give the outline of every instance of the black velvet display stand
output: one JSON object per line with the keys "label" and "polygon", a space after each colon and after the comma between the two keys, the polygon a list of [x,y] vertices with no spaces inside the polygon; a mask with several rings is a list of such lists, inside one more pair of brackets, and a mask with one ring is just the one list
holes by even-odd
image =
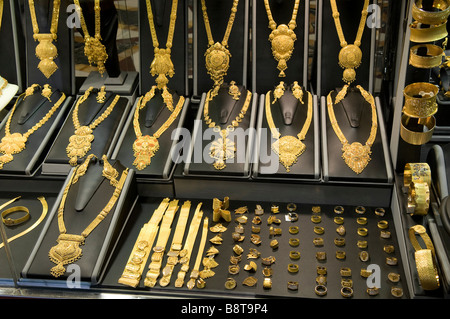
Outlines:
{"label": "black velvet display stand", "polygon": [[[128,98],[120,97],[109,116],[104,120],[93,130],[94,140],[92,141],[91,148],[86,155],[93,153],[100,159],[104,154],[110,158],[119,134],[127,116],[130,108]],[[75,132],[73,121],[73,113],[75,106],[75,102],[51,148],[44,162],[42,172],[44,174],[61,174],[66,175],[71,169],[66,151],[70,138]],[[88,126],[100,116],[111,104],[117,95],[107,91],[105,103],[99,103],[96,101],[98,90],[94,89],[86,101],[79,106],[78,117],[81,126]],[[78,159],[78,165],[84,161],[85,157]]]}
{"label": "black velvet display stand", "polygon": [[[120,195],[115,205],[104,219],[90,234],[85,240],[85,244],[81,246],[82,256],[75,264],[79,267],[80,283],[95,284],[101,279],[104,268],[107,264],[115,244],[119,237],[137,197],[135,188],[134,171],[130,170]],[[78,182],[70,187],[64,208],[64,221],[68,234],[80,234],[95,218],[108,202],[116,188],[110,185],[110,181],[102,176],[103,162],[93,159],[85,175],[80,178]],[[61,199],[62,193],[68,182],[68,178],[50,212],[49,218],[22,272],[22,276],[26,282],[30,280],[48,286],[66,285],[66,279],[71,274],[70,270],[57,279],[50,274],[50,269],[56,265],[50,261],[48,255],[50,248],[54,246],[59,235],[57,212]],[[119,161],[110,161],[111,165],[119,172],[118,180],[125,168]]]}

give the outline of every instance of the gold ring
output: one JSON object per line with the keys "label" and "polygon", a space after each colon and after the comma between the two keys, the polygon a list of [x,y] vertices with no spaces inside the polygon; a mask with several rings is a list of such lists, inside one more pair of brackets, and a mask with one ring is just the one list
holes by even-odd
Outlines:
{"label": "gold ring", "polygon": [[274,204],[274,205],[271,206],[271,212],[275,214],[279,213],[279,206]]}
{"label": "gold ring", "polygon": [[297,226],[290,226],[289,229],[289,233],[292,234],[298,234],[299,230],[299,227]]}
{"label": "gold ring", "polygon": [[265,277],[269,277],[273,275],[273,269],[268,267],[265,267],[262,271],[262,272]]}
{"label": "gold ring", "polygon": [[315,231],[313,232],[317,234],[321,235],[319,234],[324,234],[324,228],[319,226],[315,226],[313,230]]}
{"label": "gold ring", "polygon": [[436,100],[439,89],[436,85],[426,82],[417,82],[408,85],[405,87],[403,92],[405,99],[405,103],[402,109],[403,113],[411,118],[425,118],[429,117],[433,115],[437,112],[437,105]]}
{"label": "gold ring", "polygon": [[400,274],[391,272],[391,273],[388,274],[388,278],[391,282],[396,283],[400,281]]}
{"label": "gold ring", "polygon": [[299,253],[301,252],[295,251],[290,251],[289,256],[292,260],[296,260],[300,259],[301,254]]}
{"label": "gold ring", "polygon": [[357,243],[357,247],[360,248],[364,249],[368,247],[368,242],[364,240],[358,240]]}
{"label": "gold ring", "polygon": [[294,281],[288,281],[287,286],[288,290],[298,290],[298,282]]}
{"label": "gold ring", "polygon": [[357,224],[362,225],[366,225],[367,223],[367,218],[365,217],[358,217],[356,221],[357,221]]}
{"label": "gold ring", "polygon": [[351,277],[352,274],[351,269],[352,268],[346,267],[342,267],[340,270],[340,275],[343,277]]}
{"label": "gold ring", "polygon": [[339,235],[344,236],[346,234],[346,230],[344,226],[342,225],[341,225],[337,227],[336,230],[336,231]]}
{"label": "gold ring", "polygon": [[341,281],[341,286],[344,287],[348,287],[352,288],[353,287],[353,283],[352,279],[346,278],[342,278]]}
{"label": "gold ring", "polygon": [[233,275],[238,274],[240,269],[239,265],[230,265],[228,268],[228,272]]}
{"label": "gold ring", "polygon": [[299,267],[298,264],[297,264],[292,263],[288,264],[288,272],[293,273],[297,273],[299,271]]}
{"label": "gold ring", "polygon": [[326,275],[327,273],[327,268],[324,266],[317,266],[317,274],[322,275]]}
{"label": "gold ring", "polygon": [[320,275],[316,277],[316,284],[319,285],[326,285],[327,281],[327,277],[323,275]]}
{"label": "gold ring", "polygon": [[390,231],[385,230],[381,230],[380,233],[380,237],[385,239],[389,239],[391,236],[391,235]]}
{"label": "gold ring", "polygon": [[321,211],[321,207],[319,206],[313,206],[312,208],[312,212],[315,213],[320,213]]}
{"label": "gold ring", "polygon": [[293,222],[297,221],[298,219],[298,214],[294,212],[289,212],[288,215],[290,221]]}
{"label": "gold ring", "polygon": [[235,279],[233,278],[227,278],[226,282],[225,283],[225,288],[229,290],[234,289],[236,287],[237,283]]}
{"label": "gold ring", "polygon": [[430,188],[431,184],[431,171],[430,167],[428,163],[406,163],[404,170],[403,187],[410,187],[411,183],[414,182],[427,183]]}
{"label": "gold ring", "polygon": [[290,203],[287,205],[287,209],[289,212],[293,212],[297,209],[297,205],[294,203]]}
{"label": "gold ring", "polygon": [[336,258],[340,260],[342,260],[346,258],[346,252],[344,251],[336,251]]}
{"label": "gold ring", "polygon": [[321,221],[321,216],[319,215],[312,215],[311,217],[311,221],[314,223],[320,223]]}
{"label": "gold ring", "polygon": [[364,214],[366,212],[366,208],[363,206],[358,206],[355,208],[355,212],[358,214]]}
{"label": "gold ring", "polygon": [[295,238],[290,238],[289,241],[289,245],[293,247],[297,247],[299,244],[299,239]]}
{"label": "gold ring", "polygon": [[394,266],[398,264],[398,259],[395,257],[386,257],[386,264],[389,265]]}
{"label": "gold ring", "polygon": [[269,277],[265,277],[263,280],[263,288],[266,289],[271,289],[272,287],[272,279]]}
{"label": "gold ring", "polygon": [[[422,145],[428,143],[433,135],[436,124],[436,120],[434,116],[431,116],[427,118],[413,118],[403,114],[401,118],[400,137],[406,142],[413,145]],[[426,130],[423,128],[426,127]]]}
{"label": "gold ring", "polygon": [[385,215],[385,209],[383,208],[376,208],[375,210],[375,214],[382,217]]}
{"label": "gold ring", "polygon": [[316,285],[315,290],[316,295],[321,296],[323,296],[327,294],[327,290],[326,286],[322,285]]}
{"label": "gold ring", "polygon": [[361,269],[360,274],[362,277],[367,278],[372,274],[372,271],[370,271],[366,269]]}
{"label": "gold ring", "polygon": [[316,259],[319,261],[325,261],[326,259],[326,252],[320,251],[321,252],[316,252]]}
{"label": "gold ring", "polygon": [[[410,50],[409,64],[417,68],[422,68],[427,69],[437,67],[441,65],[443,57],[445,56],[444,51],[441,47],[433,44],[420,44],[412,47]],[[425,55],[419,55],[418,52],[420,50],[426,50]]]}
{"label": "gold ring", "polygon": [[279,247],[279,243],[278,240],[274,239],[271,241],[270,240],[270,244],[269,244],[272,249],[277,249]]}
{"label": "gold ring", "polygon": [[350,287],[342,287],[341,290],[341,295],[346,298],[349,298],[353,296],[353,289]]}
{"label": "gold ring", "polygon": [[334,220],[333,218],[335,224],[342,225],[344,222],[344,218],[340,216],[336,216],[335,218],[334,216]]}
{"label": "gold ring", "polygon": [[334,241],[335,245],[339,247],[346,245],[345,244],[345,238],[335,238]]}
{"label": "gold ring", "polygon": [[379,294],[379,288],[373,287],[369,288],[367,288],[366,292],[367,292],[369,296],[375,296]]}
{"label": "gold ring", "polygon": [[430,192],[429,187],[427,183],[419,182],[411,182],[408,192],[408,197],[407,212],[412,215],[417,215],[422,216],[427,215],[429,209],[430,201]]}
{"label": "gold ring", "polygon": [[313,239],[313,243],[316,247],[319,246],[323,246],[324,242],[323,238],[317,237],[319,238],[315,238]]}
{"label": "gold ring", "polygon": [[366,251],[362,251],[357,255],[359,255],[359,259],[364,262],[368,261],[369,259],[369,253]]}
{"label": "gold ring", "polygon": [[395,287],[391,287],[391,292],[392,296],[399,298],[403,296],[403,289],[401,287],[397,287],[393,286]]}
{"label": "gold ring", "polygon": [[334,207],[334,211],[336,214],[340,214],[344,213],[344,207],[339,205],[340,206],[336,206]]}
{"label": "gold ring", "polygon": [[357,234],[363,237],[367,236],[368,234],[368,229],[366,228],[358,228],[357,230]]}
{"label": "gold ring", "polygon": [[[27,208],[23,206],[16,206],[5,210],[1,213],[2,221],[6,226],[12,226],[19,225],[25,222],[30,219],[30,214],[28,208]],[[15,212],[25,212],[25,214],[19,218],[15,219],[9,218],[5,218],[6,216],[11,214]]]}
{"label": "gold ring", "polygon": [[384,220],[382,220],[378,222],[377,225],[379,229],[384,229],[388,228],[388,221]]}

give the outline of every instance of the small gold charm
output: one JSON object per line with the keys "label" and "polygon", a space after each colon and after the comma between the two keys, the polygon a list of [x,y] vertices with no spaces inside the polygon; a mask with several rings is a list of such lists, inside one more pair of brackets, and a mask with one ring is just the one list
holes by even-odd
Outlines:
{"label": "small gold charm", "polygon": [[273,93],[274,97],[272,104],[273,104],[284,95],[285,89],[284,83],[282,80],[277,87],[275,89]]}
{"label": "small gold charm", "polygon": [[292,91],[293,96],[297,99],[303,104],[303,90],[301,86],[299,85],[297,81],[296,80],[293,84]]}
{"label": "small gold charm", "polygon": [[241,93],[239,90],[238,86],[236,86],[235,81],[231,81],[230,84],[228,94],[232,96],[234,100],[239,100]]}
{"label": "small gold charm", "polygon": [[116,187],[118,183],[117,176],[118,178],[119,174],[117,170],[108,162],[107,157],[106,155],[103,155],[102,158],[104,165],[102,173],[102,177],[103,176],[109,180],[111,185],[114,187]]}
{"label": "small gold charm", "polygon": [[96,99],[97,103],[104,103],[106,99],[106,87],[104,86],[103,85],[97,95]]}
{"label": "small gold charm", "polygon": [[51,101],[51,99],[50,98],[52,94],[52,90],[50,85],[49,84],[45,84],[43,89],[42,90],[41,95],[46,98],[47,98],[50,103]]}

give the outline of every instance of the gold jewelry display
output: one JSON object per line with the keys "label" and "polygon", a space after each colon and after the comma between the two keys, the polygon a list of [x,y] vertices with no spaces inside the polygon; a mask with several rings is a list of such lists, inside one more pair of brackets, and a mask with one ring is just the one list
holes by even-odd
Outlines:
{"label": "gold jewelry display", "polygon": [[110,114],[121,97],[117,94],[112,102],[104,111],[104,112],[88,125],[81,125],[78,118],[79,108],[88,98],[94,87],[90,87],[78,100],[74,108],[72,115],[73,122],[75,130],[74,134],[69,139],[69,143],[66,149],[67,156],[70,158],[69,162],[71,166],[76,166],[79,158],[83,158],[88,153],[91,148],[91,145],[95,138],[93,132],[97,126],[101,124]]}
{"label": "gold jewelry display", "polygon": [[[409,64],[417,68],[429,69],[440,66],[445,55],[444,50],[439,46],[432,44],[420,44],[412,47],[410,50]],[[418,51],[426,48],[426,55],[418,55]]]}
{"label": "gold jewelry display", "polygon": [[[133,164],[138,170],[142,170],[146,167],[151,164],[151,159],[159,149],[159,144],[158,140],[163,133],[169,128],[178,116],[182,109],[185,101],[184,97],[180,97],[176,107],[165,122],[161,126],[152,136],[148,135],[142,135],[139,120],[139,111],[146,105],[142,103],[144,97],[140,97],[135,110],[133,121],[133,126],[136,137],[136,139],[132,145],[135,159]],[[153,92],[154,88],[152,88]]]}
{"label": "gold jewelry display", "polygon": [[417,43],[423,43],[434,42],[445,38],[448,34],[445,22],[436,24],[428,25],[425,27],[421,27],[424,25],[417,21],[413,21],[409,26],[410,30],[410,41]]}
{"label": "gold jewelry display", "polygon": [[84,245],[86,239],[90,234],[107,216],[115,204],[119,197],[128,174],[128,169],[123,170],[120,180],[107,204],[91,223],[86,227],[80,235],[72,234],[68,234],[67,231],[64,220],[64,212],[66,200],[71,186],[76,183],[80,177],[84,175],[91,159],[93,155],[87,157],[84,163],[74,170],[64,190],[60,205],[59,205],[57,217],[58,217],[58,226],[60,235],[58,237],[57,244],[50,249],[49,254],[50,261],[56,264],[50,271],[54,277],[59,277],[64,274],[66,270],[64,266],[72,263],[78,260],[82,257],[82,250],[79,246]]}
{"label": "gold jewelry display", "polygon": [[229,125],[223,130],[220,125],[213,122],[209,115],[209,102],[211,98],[212,91],[208,91],[205,102],[203,112],[203,117],[206,125],[210,128],[212,128],[214,132],[219,133],[221,137],[211,143],[209,155],[215,161],[213,165],[215,169],[220,170],[224,169],[226,166],[226,160],[234,158],[236,150],[236,145],[232,140],[228,138],[229,133],[234,131],[241,123],[250,105],[252,95],[251,91],[247,91],[246,99],[239,113],[233,121],[231,125]]}
{"label": "gold jewelry display", "polygon": [[435,85],[425,82],[418,82],[407,85],[404,89],[405,104],[402,110],[403,113],[410,117],[417,118],[425,118],[429,117],[433,115],[437,112],[438,107],[436,101],[439,88]]}
{"label": "gold jewelry display", "polygon": [[403,182],[404,180],[403,187],[409,187],[412,182],[419,183],[427,183],[431,187],[431,171],[430,167],[428,163],[405,163],[404,175]]}
{"label": "gold jewelry display", "polygon": [[105,63],[108,59],[108,55],[106,51],[106,47],[101,43],[101,11],[100,0],[95,0],[94,8],[95,14],[95,33],[94,37],[90,36],[84,17],[81,6],[78,0],[74,0],[80,20],[82,29],[84,34],[84,39],[85,45],[84,52],[88,60],[90,65],[97,64],[98,70],[102,77],[105,71]]}
{"label": "gold jewelry display", "polygon": [[[400,135],[403,140],[408,143],[414,145],[421,145],[425,144],[430,141],[435,129],[436,124],[436,120],[434,116],[432,116],[425,118],[421,118],[415,119],[410,117],[405,114],[403,114],[401,118]],[[409,129],[412,126],[417,126],[413,124],[421,125],[425,127],[418,130]],[[414,123],[411,123],[412,120],[415,120]]]}
{"label": "gold jewelry display", "polygon": [[427,215],[429,209],[430,203],[430,191],[429,187],[427,183],[419,182],[411,182],[408,191],[408,195],[407,212],[412,215],[418,215],[422,216]]}
{"label": "gold jewelry display", "polygon": [[38,68],[44,75],[48,79],[58,68],[54,60],[56,59],[57,55],[57,49],[53,42],[57,40],[57,36],[58,24],[60,8],[60,0],[53,0],[52,18],[51,19],[50,33],[40,33],[39,26],[37,20],[35,9],[35,0],[29,0],[29,6],[33,31],[34,35],[33,36],[34,40],[39,42],[36,48],[36,56],[40,59],[40,63],[38,64]]}
{"label": "gold jewelry display", "polygon": [[336,0],[330,0],[332,11],[333,16],[336,28],[340,42],[342,48],[339,53],[339,64],[344,70],[343,77],[343,81],[349,84],[354,81],[356,77],[356,73],[355,69],[358,68],[361,63],[362,57],[362,52],[360,48],[362,36],[364,31],[365,26],[368,13],[367,9],[370,1],[369,0],[365,0],[363,9],[361,13],[361,17],[360,22],[355,40],[353,44],[348,44],[345,38],[340,21],[340,15],[337,7]]}
{"label": "gold jewelry display", "polygon": [[342,149],[343,154],[342,157],[347,165],[357,174],[361,174],[371,159],[370,157],[371,153],[371,148],[376,138],[377,130],[378,127],[377,114],[374,98],[371,94],[358,85],[357,87],[364,98],[366,102],[370,104],[372,113],[372,124],[369,136],[364,146],[358,142],[349,143],[339,126],[334,111],[334,105],[340,102],[345,96],[347,92],[348,86],[347,84],[337,95],[334,104],[331,95],[331,91],[327,98],[327,105],[329,118],[334,131],[343,146]]}
{"label": "gold jewelry display", "polygon": [[223,83],[224,76],[226,75],[229,68],[231,54],[228,49],[228,40],[232,29],[236,14],[239,0],[234,0],[227,26],[222,42],[214,42],[209,21],[205,0],[202,0],[201,3],[204,22],[208,40],[208,50],[205,52],[206,68],[211,78],[214,82],[214,86],[209,98],[211,101],[217,95],[220,87]]}
{"label": "gold jewelry display", "polygon": [[[19,225],[29,220],[30,216],[29,210],[27,207],[23,206],[15,206],[17,207],[13,207],[1,212],[0,216],[1,216],[3,224],[7,226],[14,226]],[[11,218],[6,218],[6,216],[16,212],[25,212],[25,214],[24,215],[20,217],[15,219]]]}
{"label": "gold jewelry display", "polygon": [[434,0],[432,8],[435,10],[429,11],[424,10],[422,4],[424,0],[414,0],[412,10],[412,17],[420,23],[432,25],[441,23],[446,22],[448,17],[450,13],[450,1],[446,0]]}
{"label": "gold jewelry display", "polygon": [[25,93],[22,93],[17,99],[10,113],[10,115],[5,125],[5,136],[1,139],[0,146],[0,153],[3,153],[5,155],[0,156],[0,169],[4,168],[4,164],[10,163],[13,159],[13,155],[21,152],[25,149],[28,138],[48,121],[64,101],[66,97],[63,92],[60,98],[51,108],[44,117],[26,132],[22,133],[17,132],[12,134],[10,131],[11,122],[17,106],[19,102],[23,101],[23,97]]}
{"label": "gold jewelry display", "polygon": [[273,18],[270,7],[269,0],[264,0],[265,7],[267,14],[269,22],[269,27],[272,31],[269,37],[269,41],[271,42],[272,49],[272,53],[275,59],[278,63],[277,67],[280,72],[278,77],[284,77],[286,76],[284,71],[287,69],[287,61],[291,58],[294,48],[294,43],[297,39],[296,35],[294,31],[297,25],[296,21],[297,17],[300,0],[295,0],[294,7],[291,19],[288,25],[284,24],[277,25]]}
{"label": "gold jewelry display", "polygon": [[290,172],[290,167],[297,162],[299,156],[303,154],[306,149],[306,145],[302,142],[305,138],[311,124],[313,115],[312,96],[310,92],[308,92],[308,104],[307,117],[300,132],[296,137],[288,135],[281,137],[281,134],[275,125],[272,115],[270,99],[270,91],[266,94],[265,109],[266,117],[272,136],[276,141],[272,145],[272,150],[278,155],[280,163],[284,166],[287,172]]}

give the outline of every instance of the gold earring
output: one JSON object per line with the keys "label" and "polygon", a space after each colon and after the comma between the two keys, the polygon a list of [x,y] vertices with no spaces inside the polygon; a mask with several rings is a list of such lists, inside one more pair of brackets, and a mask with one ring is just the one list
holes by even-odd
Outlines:
{"label": "gold earring", "polygon": [[37,84],[32,84],[31,86],[26,89],[25,93],[24,100],[29,96],[33,95],[36,89],[37,88],[41,86]]}
{"label": "gold earring", "polygon": [[294,97],[300,101],[303,105],[303,90],[301,86],[299,85],[297,81],[296,80],[293,84],[292,90]]}
{"label": "gold earring", "polygon": [[232,96],[234,100],[239,100],[241,93],[239,90],[238,86],[236,86],[235,81],[231,81],[230,84],[228,92],[228,94]]}
{"label": "gold earring", "polygon": [[273,95],[274,95],[274,99],[272,103],[273,104],[284,95],[285,90],[284,83],[282,80],[277,87],[275,89]]}
{"label": "gold earring", "polygon": [[115,188],[118,183],[117,178],[119,174],[117,170],[114,167],[113,169],[112,165],[108,162],[106,154],[101,157],[104,162],[104,167],[102,172],[102,176],[103,176],[109,180],[111,185]]}
{"label": "gold earring", "polygon": [[45,84],[43,89],[42,90],[41,95],[46,98],[47,98],[50,103],[51,101],[50,97],[52,94],[52,89],[50,85],[49,84]]}
{"label": "gold earring", "polygon": [[98,93],[97,97],[96,99],[98,103],[104,103],[106,99],[106,90],[105,86],[102,86],[99,92]]}
{"label": "gold earring", "polygon": [[94,157],[96,158],[97,157],[93,154],[90,154],[82,164],[77,167],[76,173],[73,179],[72,184],[74,184],[78,181],[80,177],[84,176],[87,170],[91,159]]}

